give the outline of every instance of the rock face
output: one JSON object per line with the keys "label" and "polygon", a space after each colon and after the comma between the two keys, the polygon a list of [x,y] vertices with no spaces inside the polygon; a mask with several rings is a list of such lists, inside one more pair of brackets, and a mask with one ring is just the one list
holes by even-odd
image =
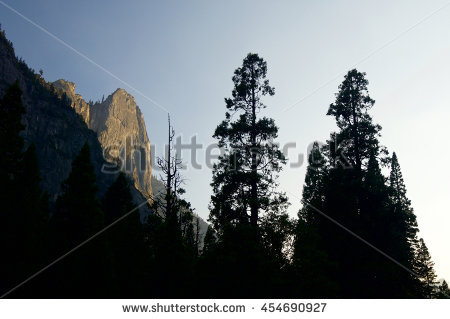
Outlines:
{"label": "rock face", "polygon": [[139,108],[136,104],[133,96],[122,89],[118,89],[104,100],[100,103],[90,104],[86,103],[80,95],[75,93],[75,84],[61,79],[52,83],[60,92],[65,93],[71,101],[73,109],[81,116],[89,128],[97,133],[97,137],[103,149],[104,158],[110,162],[117,165],[133,179],[135,187],[146,197],[152,198],[151,175],[151,149],[143,116]]}
{"label": "rock face", "polygon": [[100,143],[105,151],[106,158],[118,161],[124,171],[131,175],[135,183],[135,187],[141,191],[144,195],[152,196],[151,177],[151,148],[142,112],[136,104],[134,98],[123,89],[117,89],[114,93],[107,97],[103,103],[95,104],[91,107],[91,116],[89,122],[89,127],[96,132]]}
{"label": "rock face", "polygon": [[[0,31],[0,97],[4,94],[7,87],[17,80],[23,92],[22,100],[26,110],[23,120],[26,127],[22,134],[27,148],[33,142],[36,146],[40,172],[42,189],[48,192],[51,201],[55,200],[60,192],[61,183],[69,176],[72,162],[87,141],[91,149],[91,159],[95,169],[97,186],[99,190],[97,195],[100,199],[118,175],[113,172],[104,173],[103,168],[108,165],[103,156],[103,150],[95,132],[89,129],[85,122],[89,117],[89,108],[87,103],[82,100],[81,96],[75,94],[75,87],[73,83],[61,83],[70,101],[58,95],[55,87],[33,72],[24,61],[17,59],[11,42],[6,39],[4,32]],[[146,200],[134,186],[131,190],[134,202],[138,204]],[[148,207],[142,206],[140,210],[142,216],[148,213]]]}
{"label": "rock face", "polygon": [[75,93],[75,83],[67,81],[62,80],[59,80],[52,83],[56,89],[66,93],[67,97],[72,101],[72,106],[78,114],[80,114],[85,122],[89,124],[89,115],[90,111],[89,104],[84,101],[81,95]]}
{"label": "rock face", "polygon": [[[130,189],[136,205],[152,198],[152,182],[156,192],[164,190],[164,184],[151,176],[151,150],[142,113],[131,95],[122,89],[118,89],[101,103],[89,104],[80,95],[75,93],[75,84],[64,80],[48,83],[27,66],[24,61],[17,59],[11,42],[6,39],[4,32],[0,31],[0,97],[16,79],[23,91],[22,99],[26,110],[23,120],[26,128],[22,134],[27,148],[32,142],[36,145],[42,189],[48,192],[51,202],[55,201],[60,192],[61,183],[70,175],[72,162],[86,141],[91,149],[91,159],[95,169],[97,185],[99,189],[97,196],[101,198],[117,176],[117,172],[105,172],[104,168],[112,166],[104,159],[117,164],[134,179],[134,186]],[[198,216],[202,242],[205,234],[208,224]],[[145,204],[139,209],[142,218],[151,212]]]}

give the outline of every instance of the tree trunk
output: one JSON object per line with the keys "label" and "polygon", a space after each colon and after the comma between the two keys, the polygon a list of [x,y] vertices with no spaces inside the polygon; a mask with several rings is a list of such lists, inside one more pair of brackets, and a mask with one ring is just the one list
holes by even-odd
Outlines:
{"label": "tree trunk", "polygon": [[[250,223],[253,226],[257,226],[258,218],[258,206],[257,183],[257,164],[256,141],[256,105],[254,85],[253,84],[252,91],[252,117],[251,140],[251,195],[250,206],[251,210]],[[254,79],[253,68],[252,69],[252,79]]]}
{"label": "tree trunk", "polygon": [[171,170],[171,132],[170,115],[168,118],[169,129],[168,134],[168,141],[167,162],[167,173],[166,177],[167,181],[166,190],[166,218],[172,218],[172,202],[171,195],[172,197],[171,181],[172,183],[171,177],[172,179]]}

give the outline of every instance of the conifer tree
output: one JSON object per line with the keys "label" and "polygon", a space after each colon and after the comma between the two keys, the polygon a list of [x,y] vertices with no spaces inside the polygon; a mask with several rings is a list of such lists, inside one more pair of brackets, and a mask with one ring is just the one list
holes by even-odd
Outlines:
{"label": "conifer tree", "polygon": [[203,248],[199,257],[197,261],[197,275],[202,282],[209,283],[208,289],[199,289],[197,292],[198,296],[202,298],[213,298],[219,296],[217,285],[212,283],[219,281],[219,283],[221,278],[217,276],[217,259],[219,255],[217,241],[217,237],[213,228],[210,224],[208,226],[203,242]]}
{"label": "conifer tree", "polygon": [[444,299],[449,299],[450,297],[450,290],[446,281],[444,279],[442,283],[439,287],[437,294],[437,298]]}
{"label": "conifer tree", "polygon": [[372,153],[376,158],[380,153],[386,153],[385,147],[380,147],[378,139],[380,135],[381,126],[372,122],[372,118],[368,112],[373,106],[375,102],[369,95],[367,86],[369,81],[365,78],[365,74],[353,69],[346,74],[343,82],[339,87],[339,91],[336,95],[336,101],[330,105],[327,114],[335,117],[339,132],[334,136],[333,141],[336,147],[335,152],[344,151],[346,157],[350,162],[351,166],[355,168],[357,172],[361,171],[362,167],[366,165]]}
{"label": "conifer tree", "polygon": [[[394,155],[391,178],[388,183],[382,172],[381,167],[389,162],[387,151],[379,142],[381,127],[373,122],[369,112],[375,101],[369,96],[365,74],[354,70],[350,70],[339,87],[335,102],[330,106],[327,114],[335,117],[338,128],[338,132],[332,133],[327,145],[322,148],[323,160],[319,161],[320,165],[314,165],[309,161],[303,193],[303,207],[299,214],[293,262],[294,269],[312,269],[312,274],[319,263],[313,258],[328,260],[322,263],[334,266],[333,276],[325,281],[336,283],[339,297],[397,297],[414,296],[414,280],[410,274],[397,266],[360,240],[333,223],[343,226],[400,262],[404,267],[412,267],[411,249],[417,228],[414,215],[405,194],[405,189],[396,157]],[[310,154],[320,159],[321,154],[316,146]],[[321,217],[327,217],[326,223]]]}
{"label": "conifer tree", "polygon": [[4,95],[0,100],[0,203],[1,207],[0,212],[0,254],[2,257],[0,264],[0,290],[5,291],[17,281],[17,267],[20,262],[20,253],[15,246],[22,242],[22,238],[18,235],[16,230],[21,229],[19,219],[20,211],[17,206],[22,203],[20,196],[20,186],[17,182],[22,167],[23,159],[22,151],[24,143],[20,133],[25,127],[21,122],[22,116],[25,112],[21,98],[22,92],[17,81],[6,90]]}
{"label": "conifer tree", "polygon": [[[23,156],[22,152],[24,144],[23,138],[20,136],[20,132],[25,128],[21,121],[25,110],[21,98],[22,92],[17,81],[9,86],[4,95],[0,100],[0,201],[1,205],[0,216],[1,221],[0,226],[0,246],[6,250],[11,246],[12,238],[7,237],[13,236],[12,229],[18,225],[13,225],[15,216],[17,214],[16,209],[17,205],[22,202],[19,197],[20,193],[20,186],[17,182],[23,165]],[[11,252],[4,251],[6,261]]]}
{"label": "conifer tree", "polygon": [[[225,100],[227,110],[224,121],[217,126],[213,136],[218,140],[218,144],[225,152],[214,165],[212,186],[213,194],[211,198],[209,219],[218,235],[218,240],[213,256],[212,268],[220,279],[216,284],[217,292],[224,297],[231,297],[235,289],[233,282],[242,282],[242,289],[238,292],[240,297],[249,297],[262,296],[265,292],[272,295],[280,295],[276,284],[280,282],[280,270],[277,266],[277,258],[280,254],[280,245],[271,239],[284,238],[289,229],[269,231],[266,226],[280,225],[272,216],[282,217],[288,203],[285,194],[277,191],[277,176],[286,160],[274,141],[279,133],[274,120],[260,115],[266,106],[263,102],[263,97],[274,95],[274,88],[269,85],[266,62],[256,54],[249,53],[244,59],[241,66],[234,71],[232,97]],[[269,272],[273,275],[262,285],[263,271]],[[277,236],[263,236],[269,234]],[[264,222],[264,231],[261,227]]]}
{"label": "conifer tree", "polygon": [[44,243],[48,229],[49,209],[48,194],[42,191],[39,185],[41,178],[39,172],[39,167],[35,145],[31,144],[23,154],[23,166],[17,181],[20,186],[20,196],[22,200],[18,205],[18,209],[17,216],[21,225],[17,230],[21,234],[22,246],[18,245],[17,249],[21,250],[24,257],[25,268],[36,269],[44,262],[43,257],[45,248]]}
{"label": "conifer tree", "polygon": [[267,95],[274,95],[274,88],[269,85],[269,81],[266,77],[267,71],[267,63],[256,54],[249,53],[243,61],[242,66],[235,70],[233,78],[234,87],[232,93],[232,97],[225,99],[227,109],[226,118],[215,130],[214,136],[218,141],[219,146],[224,148],[225,154],[219,157],[219,163],[214,164],[213,173],[213,194],[210,207],[210,219],[218,229],[227,224],[246,223],[257,227],[261,212],[275,211],[277,207],[286,202],[286,197],[282,194],[275,191],[277,174],[286,160],[278,147],[273,141],[277,136],[278,130],[273,119],[257,116],[266,106],[261,99]]}
{"label": "conifer tree", "polygon": [[130,191],[130,183],[125,174],[121,172],[118,176],[114,183],[110,186],[103,199],[103,209],[105,213],[105,224],[109,225],[126,214],[130,214],[111,227],[106,234],[108,241],[108,247],[111,252],[111,260],[113,276],[112,281],[116,290],[112,292],[116,297],[141,297],[144,289],[146,267],[148,267],[149,256],[146,253],[146,249],[143,230],[138,209],[131,213],[131,211],[135,208]]}
{"label": "conifer tree", "polygon": [[316,210],[325,211],[325,190],[327,179],[328,170],[326,161],[322,154],[319,144],[315,141],[308,157],[308,164],[306,172],[302,195],[302,207],[298,213],[298,219],[295,230],[294,247],[292,262],[292,274],[295,284],[293,291],[294,296],[323,298],[336,296],[337,290],[337,284],[335,279],[332,274],[336,272],[333,265],[329,260],[324,244],[324,234],[327,228],[325,223],[329,223]]}
{"label": "conifer tree", "polygon": [[194,256],[196,255],[196,236],[194,226],[194,209],[192,208],[190,203],[183,199],[178,199],[178,205],[179,209],[178,213],[182,239],[187,250]]}
{"label": "conifer tree", "polygon": [[434,269],[434,263],[431,259],[431,257],[423,238],[420,238],[417,244],[416,251],[415,261],[415,265],[414,270],[418,274],[420,279],[419,290],[420,293],[423,298],[431,298],[435,297],[437,285],[436,276]]}
{"label": "conifer tree", "polygon": [[202,254],[206,255],[207,254],[214,250],[214,249],[216,242],[216,238],[217,240],[213,227],[210,225],[209,224],[204,238],[204,243],[203,247]]}
{"label": "conifer tree", "polygon": [[[94,169],[91,159],[89,144],[85,143],[72,164],[72,170],[69,176],[62,184],[62,193],[56,201],[56,211],[52,219],[52,234],[54,246],[52,258],[57,258],[66,253],[101,230],[104,224],[104,217],[100,202],[96,196],[97,189]],[[63,260],[52,269],[57,287],[54,292],[65,297],[95,297],[102,296],[109,291],[107,286],[109,274],[107,264],[107,254],[105,236],[99,236],[91,241]]]}
{"label": "conifer tree", "polygon": [[[378,160],[373,153],[371,153],[367,164],[367,169],[364,173],[361,193],[360,212],[359,216],[360,222],[360,231],[369,242],[376,247],[391,256],[396,256],[398,252],[391,248],[394,241],[392,230],[390,226],[389,197],[388,187],[386,185],[386,180],[381,171]],[[394,295],[398,286],[397,279],[393,274],[407,272],[399,267],[383,256],[368,247],[362,247],[361,254],[362,270],[367,275],[363,277],[366,281],[365,283],[370,290],[370,296],[380,298]]]}
{"label": "conifer tree", "polygon": [[[44,235],[46,230],[48,214],[48,196],[41,191],[39,184],[40,180],[38,163],[34,144],[32,144],[23,152],[24,141],[20,134],[25,127],[20,121],[25,112],[21,97],[22,92],[16,80],[7,90],[0,102],[0,231],[0,246],[3,261],[0,265],[0,290],[4,290],[21,281],[31,273],[39,269],[44,261],[43,257],[44,247]],[[21,289],[14,292],[15,296],[27,296],[31,289]]]}
{"label": "conifer tree", "polygon": [[410,202],[406,195],[406,188],[396,153],[394,151],[391,161],[391,169],[389,181],[393,206],[393,212],[397,217],[399,225],[398,225],[407,241],[408,242],[404,244],[409,246],[405,250],[408,254],[409,263],[413,258],[413,244],[417,241],[416,237],[418,230],[417,220]]}
{"label": "conifer tree", "polygon": [[[328,171],[325,189],[323,212],[342,225],[377,245],[382,245],[383,239],[378,235],[379,229],[375,229],[375,224],[385,228],[386,220],[386,208],[388,201],[384,178],[381,173],[378,162],[378,158],[385,162],[384,156],[387,152],[384,147],[380,146],[378,139],[380,135],[381,126],[373,123],[372,118],[368,112],[375,102],[369,95],[365,74],[353,69],[346,74],[337,94],[335,102],[330,105],[327,115],[335,117],[338,131],[332,134],[328,146],[324,149],[330,169]],[[381,289],[380,284],[388,277],[384,269],[376,268],[376,264],[383,263],[372,249],[350,234],[329,223],[325,223],[320,232],[326,252],[331,262],[337,264],[336,279],[339,285],[340,297],[373,297],[378,295]]]}
{"label": "conifer tree", "polygon": [[198,216],[195,219],[195,228],[194,245],[195,257],[198,258],[201,252],[201,247],[200,236],[201,238],[200,231],[200,220]]}
{"label": "conifer tree", "polygon": [[261,239],[266,252],[274,262],[279,270],[287,266],[292,255],[293,227],[294,224],[287,213],[268,212],[262,219],[260,224]]}
{"label": "conifer tree", "polygon": [[308,164],[302,194],[302,208],[298,214],[299,219],[309,226],[317,225],[321,219],[311,206],[323,210],[324,208],[325,182],[326,184],[327,170],[326,161],[322,154],[318,143],[314,142],[311,150],[308,156]]}
{"label": "conifer tree", "polygon": [[86,142],[72,164],[72,169],[70,175],[62,184],[62,194],[57,198],[56,207],[55,219],[62,223],[63,227],[67,227],[65,237],[70,245],[81,241],[92,235],[101,228],[104,222],[104,217],[101,209],[101,205],[96,196],[97,191],[96,178],[93,165],[91,161],[90,148]]}
{"label": "conifer tree", "polygon": [[10,185],[17,176],[21,168],[22,154],[24,143],[23,139],[20,135],[20,133],[25,127],[22,123],[22,117],[25,113],[25,109],[22,103],[21,97],[22,93],[18,81],[9,86],[0,102],[0,176],[2,188],[3,188],[1,194],[7,198],[8,191],[11,190]]}
{"label": "conifer tree", "polygon": [[[391,159],[391,171],[389,177],[389,188],[391,205],[390,210],[390,216],[391,230],[393,234],[393,239],[390,245],[394,252],[393,257],[406,267],[410,269],[414,269],[414,264],[415,254],[414,250],[418,240],[417,237],[418,227],[416,218],[411,203],[406,194],[406,188],[396,153],[394,152]],[[397,275],[397,279],[399,283],[398,287],[402,287],[404,295],[408,295],[414,297],[419,296],[414,288],[418,284],[415,276],[410,273],[401,271]]]}

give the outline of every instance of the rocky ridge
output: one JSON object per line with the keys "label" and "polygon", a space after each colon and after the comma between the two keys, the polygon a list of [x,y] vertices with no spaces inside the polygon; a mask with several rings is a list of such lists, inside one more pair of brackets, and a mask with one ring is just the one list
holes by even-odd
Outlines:
{"label": "rocky ridge", "polygon": [[[151,176],[151,150],[143,116],[133,97],[123,89],[118,89],[103,101],[96,103],[88,103],[75,90],[75,84],[65,80],[59,80],[52,83],[46,82],[44,78],[28,67],[24,61],[16,57],[12,43],[6,39],[4,32],[0,30],[0,96],[4,93],[8,86],[17,80],[23,91],[22,99],[26,110],[23,120],[26,127],[22,134],[27,148],[33,142],[36,146],[41,178],[41,187],[50,195],[50,201],[54,202],[60,193],[61,183],[69,176],[73,160],[87,141],[91,149],[91,159],[95,170],[98,189],[98,197],[101,198],[117,176],[118,172],[108,173],[103,172],[104,167],[110,167],[112,162],[121,166],[135,182],[131,191],[135,203],[139,204],[146,200],[151,200],[154,186],[156,193],[164,189],[162,182]],[[200,223],[201,242],[209,225],[196,215]],[[142,218],[151,212],[147,206],[141,206],[140,213]],[[132,147],[127,149],[128,140]]]}
{"label": "rocky ridge", "polygon": [[72,108],[82,117],[88,127],[95,132],[102,148],[105,159],[120,166],[122,171],[126,172],[133,180],[136,188],[146,197],[152,198],[151,175],[151,148],[142,112],[136,104],[134,97],[124,90],[119,88],[100,103],[90,104],[83,100],[82,96],[75,93],[75,84],[65,80],[61,79],[53,82],[54,87],[62,93],[65,93],[71,101]]}
{"label": "rocky ridge", "polygon": [[[72,162],[87,141],[91,149],[91,159],[94,166],[98,191],[98,196],[100,199],[117,176],[117,172],[104,173],[103,168],[109,164],[103,157],[103,150],[96,133],[89,129],[85,122],[89,115],[90,109],[85,101],[80,96],[75,94],[75,86],[67,82],[65,89],[67,97],[58,95],[55,86],[45,81],[41,76],[27,66],[23,60],[16,57],[12,43],[6,39],[4,32],[0,30],[0,95],[3,95],[6,90],[14,81],[18,81],[23,92],[22,100],[27,112],[22,119],[26,129],[22,132],[26,148],[32,143],[35,143],[39,165],[42,189],[48,193],[51,203],[55,201],[61,190],[61,184],[70,174]],[[146,199],[135,186],[131,190],[134,201],[139,204]],[[141,216],[145,216],[150,211],[143,205],[140,209]]]}

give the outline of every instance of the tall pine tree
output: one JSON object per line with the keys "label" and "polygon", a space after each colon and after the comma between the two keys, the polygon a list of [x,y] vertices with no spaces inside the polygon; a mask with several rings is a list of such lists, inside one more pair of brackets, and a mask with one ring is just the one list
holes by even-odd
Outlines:
{"label": "tall pine tree", "polygon": [[[69,176],[62,184],[62,193],[56,201],[56,210],[51,222],[53,250],[52,258],[58,258],[100,231],[104,225],[104,215],[96,195],[97,191],[96,178],[91,158],[90,147],[86,142],[72,164],[72,170]],[[56,286],[52,293],[62,297],[96,297],[103,296],[110,290],[108,286],[110,274],[108,268],[106,241],[105,236],[99,236],[90,241],[57,264],[51,270],[53,274],[52,280]]]}
{"label": "tall pine tree", "polygon": [[[406,188],[396,153],[394,152],[392,156],[390,165],[391,169],[389,177],[389,187],[391,207],[390,208],[390,225],[393,236],[393,240],[389,245],[394,252],[393,256],[403,265],[409,269],[414,269],[415,251],[415,247],[418,241],[417,237],[418,227],[416,218],[411,203],[406,194]],[[421,295],[415,288],[418,283],[418,278],[412,274],[404,271],[399,271],[396,275],[398,283],[397,288],[402,289],[398,292],[404,296],[415,297],[420,297]]]}
{"label": "tall pine tree", "polygon": [[269,81],[266,77],[267,73],[267,63],[256,54],[251,53],[246,56],[241,67],[235,70],[233,78],[234,87],[232,93],[232,97],[225,99],[227,111],[225,120],[216,128],[214,136],[218,141],[219,146],[224,148],[225,152],[219,159],[219,163],[215,164],[213,170],[213,195],[211,199],[210,219],[218,230],[226,224],[247,223],[253,226],[257,226],[260,216],[260,212],[276,211],[278,207],[287,201],[284,195],[273,190],[276,186],[276,175],[281,169],[286,160],[278,147],[273,141],[277,137],[278,131],[273,119],[257,116],[266,106],[261,99],[267,95],[274,95],[274,88],[269,85]]}
{"label": "tall pine tree", "polygon": [[332,274],[335,273],[334,265],[330,261],[324,245],[324,237],[329,221],[316,211],[325,211],[325,191],[328,175],[328,169],[326,161],[322,154],[319,144],[315,141],[308,157],[308,163],[302,195],[302,207],[298,213],[298,219],[295,231],[294,250],[292,262],[292,274],[294,281],[293,296],[320,298],[329,297],[335,297],[337,293],[337,283]]}
{"label": "tall pine tree", "polygon": [[[6,91],[0,102],[0,232],[0,252],[3,262],[0,263],[0,289],[4,292],[43,266],[44,236],[47,227],[48,209],[48,202],[47,197],[41,190],[39,185],[40,181],[38,162],[35,147],[32,143],[23,153],[24,141],[20,134],[25,127],[21,121],[25,111],[21,98],[22,92],[16,80]],[[10,296],[20,297],[27,296],[33,291],[33,287],[27,286],[16,291]]]}
{"label": "tall pine tree", "polygon": [[379,145],[378,137],[380,136],[381,126],[373,123],[372,118],[368,112],[373,106],[375,102],[369,95],[368,90],[368,81],[365,77],[365,74],[353,69],[346,74],[343,82],[339,87],[335,102],[330,105],[327,115],[334,116],[339,130],[333,139],[336,154],[342,152],[351,165],[359,173],[363,167],[367,165],[369,159],[372,153],[376,158],[380,153],[386,153],[386,149]]}
{"label": "tall pine tree", "polygon": [[17,230],[21,228],[19,216],[21,212],[18,206],[22,203],[20,196],[20,186],[17,180],[21,171],[23,160],[23,156],[22,151],[24,143],[20,133],[25,127],[21,122],[22,116],[25,112],[21,98],[22,92],[17,81],[6,90],[6,91],[0,102],[0,203],[1,207],[0,212],[0,253],[2,257],[0,264],[0,289],[4,292],[18,281],[17,267],[20,262],[21,252],[22,245],[17,245],[22,242],[22,238],[17,234]]}
{"label": "tall pine tree", "polygon": [[[382,245],[383,241],[378,234],[380,230],[375,227],[385,227],[384,222],[386,214],[385,209],[387,205],[386,189],[378,164],[379,157],[385,162],[384,156],[387,152],[384,147],[380,146],[378,139],[380,135],[381,126],[374,124],[369,113],[375,102],[370,96],[368,90],[368,82],[364,74],[353,69],[346,74],[337,94],[335,102],[330,105],[327,115],[335,117],[338,131],[332,134],[326,152],[330,168],[325,189],[325,208],[324,212],[338,222],[367,240],[372,241],[375,246]],[[375,268],[376,264],[384,263],[379,257],[376,252],[356,238],[335,225],[327,223],[322,232],[327,252],[331,260],[337,265],[336,278],[340,287],[340,293],[342,297],[373,297],[379,295],[382,284],[386,276],[383,267]]]}
{"label": "tall pine tree", "polygon": [[[215,277],[218,278],[216,286],[217,292],[221,297],[253,297],[267,294],[275,296],[280,294],[279,284],[281,276],[279,266],[283,263],[282,246],[290,230],[290,223],[283,215],[287,205],[287,197],[276,190],[278,173],[285,162],[285,157],[274,142],[279,132],[274,120],[260,115],[266,106],[263,102],[263,97],[274,95],[274,88],[269,85],[266,62],[256,54],[249,53],[244,59],[241,67],[234,71],[232,97],[225,100],[227,110],[224,121],[218,125],[213,136],[218,140],[218,145],[225,151],[213,168],[213,194],[211,198],[209,219],[213,224],[218,236],[218,242],[214,250],[213,266]],[[237,292],[233,282],[241,282],[242,289]],[[263,285],[264,275],[268,271],[272,274]],[[283,229],[278,229],[280,225],[289,225]]]}
{"label": "tall pine tree", "polygon": [[434,269],[434,263],[431,259],[429,251],[423,239],[424,238],[420,238],[416,246],[416,252],[414,270],[419,276],[420,280],[418,289],[420,293],[423,298],[433,298],[436,296],[437,284],[436,275]]}
{"label": "tall pine tree", "polygon": [[[114,183],[110,186],[103,199],[103,208],[105,215],[105,224],[109,225],[120,218],[123,218],[109,229],[105,235],[107,238],[108,247],[111,254],[110,258],[111,264],[113,291],[110,292],[112,296],[123,298],[135,298],[142,297],[144,292],[151,288],[143,286],[147,283],[149,260],[150,256],[147,252],[143,229],[140,219],[139,210],[134,210],[135,208],[130,190],[130,182],[124,173],[119,173]],[[125,218],[124,214],[129,214]]]}
{"label": "tall pine tree", "polygon": [[[338,128],[320,153],[317,144],[311,153],[303,193],[303,207],[299,214],[293,262],[293,268],[297,273],[298,278],[310,273],[309,278],[321,278],[314,270],[327,263],[332,269],[325,281],[333,284],[339,297],[412,297],[424,295],[416,292],[417,281],[411,271],[405,269],[413,270],[417,257],[413,248],[416,239],[417,225],[414,214],[406,195],[406,190],[396,155],[390,160],[387,156],[387,151],[379,142],[381,126],[374,124],[369,112],[375,102],[368,94],[368,82],[365,78],[365,74],[354,70],[350,70],[339,87],[335,102],[331,104],[327,114],[335,117]],[[382,173],[381,169],[391,162],[391,173],[388,180]],[[403,266],[402,268],[378,252],[381,251],[388,255]],[[301,280],[300,286],[312,282],[306,278]],[[320,159],[316,164],[311,157]],[[342,228],[350,229],[354,236]],[[309,284],[316,287],[320,284]]]}
{"label": "tall pine tree", "polygon": [[446,281],[444,279],[442,283],[440,286],[439,286],[437,294],[437,298],[444,299],[449,299],[450,297],[450,289]]}

